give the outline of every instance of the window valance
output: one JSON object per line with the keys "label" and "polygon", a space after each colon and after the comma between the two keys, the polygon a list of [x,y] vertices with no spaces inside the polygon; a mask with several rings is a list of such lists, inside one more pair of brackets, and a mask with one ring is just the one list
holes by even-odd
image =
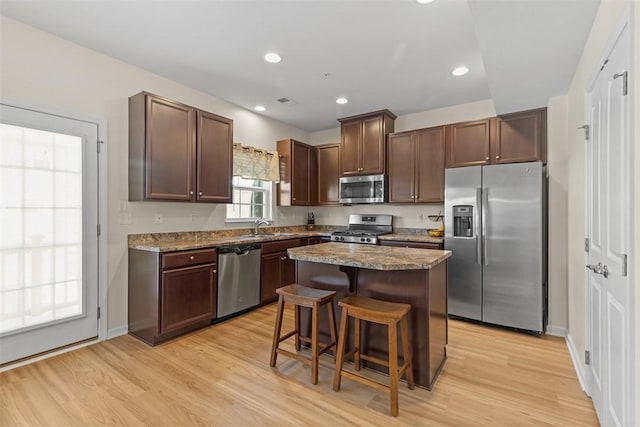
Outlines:
{"label": "window valance", "polygon": [[278,153],[249,146],[244,146],[239,143],[233,143],[233,175],[240,176],[246,179],[257,179],[276,182],[280,181],[279,166],[279,158]]}

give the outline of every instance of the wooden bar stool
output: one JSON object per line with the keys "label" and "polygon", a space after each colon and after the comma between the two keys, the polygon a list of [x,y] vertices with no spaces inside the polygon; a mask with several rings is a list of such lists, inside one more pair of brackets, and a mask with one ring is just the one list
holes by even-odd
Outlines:
{"label": "wooden bar stool", "polygon": [[[288,356],[311,366],[312,370],[311,377],[313,385],[318,383],[318,363],[319,356],[328,350],[336,347],[336,328],[333,299],[336,292],[316,289],[294,284],[276,289],[279,296],[276,321],[271,354],[270,366],[275,367],[278,353]],[[326,304],[328,309],[331,342],[325,345],[319,342],[319,307]],[[309,359],[298,354],[279,348],[279,343],[293,336],[295,337],[295,349],[300,351],[300,341],[311,343],[311,358]],[[294,330],[281,336],[283,312],[285,303],[295,304],[295,321]],[[299,311],[300,307],[309,307],[312,311],[312,323],[311,338],[300,336],[300,318]],[[319,348],[320,344],[324,347]]]}
{"label": "wooden bar stool", "polygon": [[[337,392],[340,388],[342,376],[355,380],[383,391],[389,391],[391,413],[394,417],[398,415],[398,380],[406,373],[409,390],[414,388],[414,380],[412,367],[411,346],[408,327],[408,314],[411,308],[409,304],[395,303],[373,299],[355,295],[351,295],[338,302],[342,312],[335,370],[333,390]],[[361,354],[360,327],[360,321],[365,321],[388,325],[388,335],[389,360],[385,361],[376,357]],[[359,372],[361,359],[367,360],[388,367],[390,382],[388,386],[371,380],[351,372],[343,370],[344,358],[354,357],[355,369]],[[354,349],[345,355],[345,349],[348,333],[349,315],[355,319],[354,338]],[[400,324],[404,363],[398,368],[397,327],[399,322]]]}

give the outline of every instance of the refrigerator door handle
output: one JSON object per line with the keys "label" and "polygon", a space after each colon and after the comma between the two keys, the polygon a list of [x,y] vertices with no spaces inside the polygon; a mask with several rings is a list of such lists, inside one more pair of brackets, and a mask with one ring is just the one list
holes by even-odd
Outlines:
{"label": "refrigerator door handle", "polygon": [[480,231],[479,218],[478,211],[482,205],[481,196],[482,198],[482,188],[476,188],[476,205],[474,211],[473,217],[474,225],[474,231],[476,242],[476,263],[482,265],[482,237]]}
{"label": "refrigerator door handle", "polygon": [[487,235],[488,211],[488,188],[482,188],[481,193],[482,191],[482,250],[483,264],[488,266],[487,247]]}

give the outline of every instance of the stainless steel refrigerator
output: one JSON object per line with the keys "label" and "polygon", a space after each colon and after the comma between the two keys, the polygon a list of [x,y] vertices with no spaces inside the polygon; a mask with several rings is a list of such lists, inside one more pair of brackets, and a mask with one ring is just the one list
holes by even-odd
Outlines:
{"label": "stainless steel refrigerator", "polygon": [[453,255],[448,261],[448,314],[494,324],[542,333],[546,322],[547,280],[546,265],[546,170],[540,162],[497,165],[445,169],[445,249],[452,251]]}

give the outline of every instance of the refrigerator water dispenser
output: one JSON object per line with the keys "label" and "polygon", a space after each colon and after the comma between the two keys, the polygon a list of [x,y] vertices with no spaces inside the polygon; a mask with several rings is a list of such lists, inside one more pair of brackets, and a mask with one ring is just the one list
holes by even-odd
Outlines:
{"label": "refrigerator water dispenser", "polygon": [[454,228],[453,237],[473,237],[473,211],[474,207],[471,205],[453,205],[453,218]]}

